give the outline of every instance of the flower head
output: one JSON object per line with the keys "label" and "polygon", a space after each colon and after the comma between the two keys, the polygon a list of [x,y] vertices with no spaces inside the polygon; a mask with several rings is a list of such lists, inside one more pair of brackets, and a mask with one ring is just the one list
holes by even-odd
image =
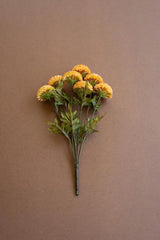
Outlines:
{"label": "flower head", "polygon": [[63,80],[66,81],[70,82],[72,85],[76,82],[78,81],[82,81],[83,80],[82,76],[79,72],[75,71],[68,71],[70,72],[66,72],[63,76]]}
{"label": "flower head", "polygon": [[44,96],[44,94],[52,92],[51,93],[54,91],[54,87],[53,87],[49,85],[45,85],[41,87],[37,92],[37,99],[40,101],[46,101],[47,100]]}
{"label": "flower head", "polygon": [[52,77],[51,77],[48,82],[48,85],[55,86],[58,82],[63,80],[63,77],[60,75],[56,75]]}
{"label": "flower head", "polygon": [[94,87],[94,85],[99,83],[103,83],[103,80],[101,76],[97,74],[93,73],[90,73],[89,75],[88,73],[84,79],[85,81],[89,81]]}
{"label": "flower head", "polygon": [[75,83],[73,87],[73,91],[81,98],[82,98],[87,95],[90,94],[91,94],[92,90],[93,92],[93,88],[92,86],[89,82],[83,81],[79,81]]}
{"label": "flower head", "polygon": [[82,81],[78,81],[80,82],[76,82],[73,87],[73,90],[78,89],[82,89],[83,88],[84,90],[85,86],[88,90],[93,91],[93,89],[92,85],[88,82]]}
{"label": "flower head", "polygon": [[83,78],[84,77],[88,74],[91,73],[90,68],[89,70],[88,66],[81,64],[77,65],[75,65],[72,70],[72,71],[76,71],[82,74]]}
{"label": "flower head", "polygon": [[105,96],[106,97],[110,99],[111,97],[112,99],[113,92],[112,87],[111,89],[111,85],[110,87],[107,83],[98,83],[100,84],[97,84],[94,86],[94,90],[97,92],[103,92]]}

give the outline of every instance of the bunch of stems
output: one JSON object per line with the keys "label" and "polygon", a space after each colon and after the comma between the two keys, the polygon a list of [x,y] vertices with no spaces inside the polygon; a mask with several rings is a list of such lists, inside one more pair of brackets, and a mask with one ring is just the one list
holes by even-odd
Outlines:
{"label": "bunch of stems", "polygon": [[[67,111],[69,110],[70,114],[71,122],[71,128],[72,128],[70,136],[66,135],[66,133],[62,130],[64,129],[59,128],[60,132],[66,137],[69,142],[70,147],[72,152],[74,165],[75,179],[75,193],[77,197],[79,194],[79,162],[82,150],[84,143],[85,142],[88,135],[89,134],[85,134],[82,138],[81,143],[79,140],[79,128],[76,135],[73,129],[73,123],[72,114],[73,110],[77,110],[79,118],[80,124],[84,126],[85,129],[89,119],[90,121],[94,118],[97,111],[97,105],[99,105],[101,100],[101,99],[100,95],[97,100],[96,104],[94,108],[89,105],[90,106],[84,107],[83,104],[83,100],[86,96],[85,94],[82,99],[81,97],[81,102],[80,106],[75,104],[73,104],[73,99],[71,96],[71,107],[72,108],[68,109],[68,105],[67,103],[65,104],[66,110]],[[56,113],[57,118],[60,120],[60,116],[59,111],[61,109],[57,109],[53,108]],[[85,116],[83,116],[83,109],[85,108]],[[89,114],[91,110],[91,117],[89,118]],[[50,102],[53,104],[53,103],[51,100]],[[59,91],[58,94],[60,94]]]}

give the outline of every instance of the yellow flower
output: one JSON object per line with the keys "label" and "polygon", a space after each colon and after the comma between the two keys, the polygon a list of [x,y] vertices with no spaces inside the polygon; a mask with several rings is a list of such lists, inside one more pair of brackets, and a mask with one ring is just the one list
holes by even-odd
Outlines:
{"label": "yellow flower", "polygon": [[91,72],[89,68],[88,67],[88,66],[81,64],[77,65],[75,65],[72,70],[72,71],[76,71],[82,74],[83,78],[84,77]]}
{"label": "yellow flower", "polygon": [[97,74],[93,73],[90,73],[89,75],[88,73],[84,79],[86,81],[88,81],[93,85],[100,83],[103,83],[103,80],[101,76]]}
{"label": "yellow flower", "polygon": [[88,82],[88,85],[87,82],[83,81],[78,81],[80,82],[76,82],[73,87],[73,90],[78,89],[79,89],[83,88],[83,90],[86,86],[89,91],[93,91],[93,89],[92,85]]}
{"label": "yellow flower", "polygon": [[100,84],[96,84],[94,87],[94,90],[97,91],[103,91],[105,93],[106,97],[110,99],[111,97],[112,99],[113,92],[112,87],[111,89],[111,85],[110,87],[107,83],[98,83]]}
{"label": "yellow flower", "polygon": [[63,77],[61,75],[57,75],[52,77],[51,77],[48,82],[48,85],[55,86],[56,82],[57,84],[58,82],[63,80]]}
{"label": "yellow flower", "polygon": [[68,81],[73,80],[75,84],[76,81],[82,81],[83,80],[82,76],[79,72],[75,71],[68,71],[70,72],[66,72],[63,76],[63,79],[64,81]]}
{"label": "yellow flower", "polygon": [[53,87],[49,85],[45,85],[41,87],[37,92],[37,99],[40,101],[46,101],[46,100],[43,96],[44,93],[48,93],[50,91],[54,91],[54,87]]}

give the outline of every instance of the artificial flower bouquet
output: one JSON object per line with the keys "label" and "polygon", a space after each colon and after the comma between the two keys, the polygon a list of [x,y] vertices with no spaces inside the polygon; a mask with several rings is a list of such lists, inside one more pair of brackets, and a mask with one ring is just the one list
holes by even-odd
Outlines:
{"label": "artificial flower bouquet", "polygon": [[49,132],[61,134],[68,140],[73,156],[73,160],[75,171],[75,193],[78,197],[79,193],[79,165],[80,157],[84,142],[89,135],[97,132],[97,124],[103,117],[96,113],[99,112],[102,100],[108,98],[108,99],[112,98],[112,88],[106,83],[104,83],[102,78],[99,74],[92,73],[88,67],[84,65],[75,65],[72,70],[67,72],[63,75],[57,75],[50,78],[47,85],[42,86],[37,93],[37,97],[39,101],[48,101],[53,107],[56,116],[55,117],[53,122],[47,122],[49,126]]}

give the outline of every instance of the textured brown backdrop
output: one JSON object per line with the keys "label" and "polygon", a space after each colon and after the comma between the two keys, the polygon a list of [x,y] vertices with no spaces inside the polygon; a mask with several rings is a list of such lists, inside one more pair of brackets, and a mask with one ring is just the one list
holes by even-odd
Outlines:
{"label": "textured brown backdrop", "polygon": [[[0,4],[1,46],[1,69],[0,73],[1,85],[1,148],[0,171],[0,240],[82,240],[144,240],[160,240],[160,149],[159,145],[160,129],[159,95],[160,85],[160,29],[160,4],[158,0],[89,0],[85,1],[45,0],[1,0]],[[50,134],[44,121],[52,120],[52,115],[49,107],[36,101],[36,92],[39,87],[47,83],[49,77],[55,74],[62,74],[78,63],[83,63],[89,66],[93,72],[99,73],[114,88],[114,96],[112,100],[103,105],[102,112],[106,111],[106,116],[99,125],[100,133],[91,136],[85,145],[81,160],[80,171],[80,194],[78,198],[74,196],[73,179],[73,171],[68,147],[63,137]]]}

